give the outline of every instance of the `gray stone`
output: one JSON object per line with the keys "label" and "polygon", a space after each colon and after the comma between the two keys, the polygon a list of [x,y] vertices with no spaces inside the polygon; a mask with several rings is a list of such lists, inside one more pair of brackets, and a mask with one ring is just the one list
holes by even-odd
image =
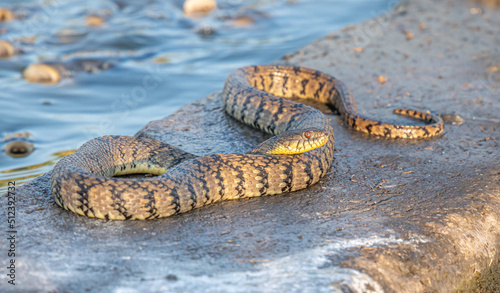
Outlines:
{"label": "gray stone", "polygon": [[[388,109],[397,106],[409,106],[447,115],[458,115],[466,121],[460,125],[447,125],[445,134],[437,139],[418,141],[398,141],[371,137],[348,129],[336,115],[331,116],[337,147],[332,170],[318,183],[306,190],[282,195],[221,203],[169,218],[150,221],[102,221],[79,216],[57,207],[48,189],[49,173],[17,189],[16,236],[16,287],[7,284],[8,276],[0,275],[0,291],[71,292],[90,291],[121,292],[450,292],[461,286],[463,281],[499,262],[500,232],[499,152],[500,124],[498,39],[500,27],[500,14],[483,6],[480,14],[472,14],[478,5],[463,1],[425,1],[409,2],[382,13],[381,17],[342,30],[317,41],[284,58],[279,62],[310,67],[330,73],[342,80],[352,89],[362,114],[385,119],[395,119]],[[245,152],[267,137],[263,134],[241,124],[224,115],[217,93],[185,106],[166,118],[149,123],[136,135],[160,139],[199,155],[226,152]],[[1,222],[6,223],[6,200],[1,202]],[[0,259],[1,267],[6,267],[8,260],[5,256]],[[2,236],[1,247],[9,247],[6,238]],[[378,81],[379,75],[388,78],[384,84]]]}

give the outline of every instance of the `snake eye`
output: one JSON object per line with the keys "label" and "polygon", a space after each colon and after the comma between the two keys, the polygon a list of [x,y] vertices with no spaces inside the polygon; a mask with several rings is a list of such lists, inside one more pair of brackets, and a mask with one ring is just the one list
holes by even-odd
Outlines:
{"label": "snake eye", "polygon": [[304,131],[304,137],[308,139],[311,137],[311,132],[310,131],[306,131],[305,133]]}

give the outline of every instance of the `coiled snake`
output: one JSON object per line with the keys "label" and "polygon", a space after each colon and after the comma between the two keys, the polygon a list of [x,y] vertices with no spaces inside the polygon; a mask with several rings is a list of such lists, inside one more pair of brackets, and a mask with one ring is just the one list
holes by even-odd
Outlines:
{"label": "coiled snake", "polygon": [[[318,109],[286,99],[291,98],[313,99],[334,107],[349,126],[357,130],[380,136],[395,138],[426,138],[438,135],[443,131],[443,122],[440,117],[413,110],[399,109],[394,112],[423,120],[431,124],[418,126],[390,124],[369,119],[358,114],[354,99],[348,88],[340,81],[325,73],[300,67],[274,66],[251,66],[235,70],[227,78],[222,95],[223,104],[227,113],[239,121],[274,135],[247,154],[217,154],[198,157],[159,141],[123,136],[108,136],[96,138],[84,144],[73,154],[66,156],[56,164],[51,177],[51,189],[57,203],[64,208],[84,216],[117,220],[148,219],[171,216],[219,201],[277,194],[303,189],[317,182],[330,169],[334,148],[334,135],[328,119]],[[161,176],[145,178],[117,178],[112,176],[132,173],[149,173]]]}

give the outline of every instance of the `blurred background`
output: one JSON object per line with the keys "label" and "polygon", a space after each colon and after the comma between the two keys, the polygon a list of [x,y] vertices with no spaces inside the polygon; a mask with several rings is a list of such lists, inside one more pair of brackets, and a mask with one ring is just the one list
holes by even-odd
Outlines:
{"label": "blurred background", "polygon": [[[318,38],[348,25],[382,14],[390,13],[398,1],[380,0],[326,0],[218,1],[215,7],[203,5],[199,8],[180,0],[151,0],[147,1],[115,0],[74,1],[70,0],[18,1],[0,1],[0,94],[0,141],[3,150],[0,154],[0,193],[5,193],[7,181],[16,181],[17,185],[49,171],[59,158],[72,152],[87,140],[107,134],[133,135],[152,119],[159,119],[170,114],[183,105],[194,101],[222,88],[226,77],[232,70],[245,65],[270,63]],[[49,79],[59,75],[48,83],[30,81],[26,68],[39,63],[53,64],[54,71],[45,72]]]}

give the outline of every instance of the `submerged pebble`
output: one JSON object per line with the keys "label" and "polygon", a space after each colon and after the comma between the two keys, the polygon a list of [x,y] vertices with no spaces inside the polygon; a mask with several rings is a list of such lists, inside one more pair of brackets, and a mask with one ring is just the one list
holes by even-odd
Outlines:
{"label": "submerged pebble", "polygon": [[15,50],[13,46],[10,42],[4,40],[0,40],[0,58],[7,58],[11,57],[15,54]]}
{"label": "submerged pebble", "polygon": [[200,26],[195,29],[196,33],[205,38],[205,37],[209,37],[215,35],[216,33],[216,28],[213,27],[213,26],[206,24]]}
{"label": "submerged pebble", "polygon": [[80,40],[84,38],[88,35],[88,30],[86,29],[74,27],[65,27],[67,28],[62,28],[57,31],[55,35],[57,42],[55,41],[53,42],[64,44],[70,44],[75,43]]}
{"label": "submerged pebble", "polygon": [[33,142],[30,138],[30,134],[26,132],[16,132],[18,133],[8,134],[3,138],[4,147],[3,148],[6,154],[10,156],[15,158],[20,157],[26,157],[34,151],[34,146]]}
{"label": "submerged pebble", "polygon": [[96,15],[89,15],[87,16],[86,17],[86,24],[89,26],[94,27],[98,27],[104,24],[105,23],[105,19],[103,17]]}
{"label": "submerged pebble", "polygon": [[80,72],[95,73],[112,68],[114,64],[112,62],[98,59],[77,59],[66,62],[50,62],[39,64],[32,64],[25,69],[23,74],[26,79],[30,82],[36,83],[53,84],[60,82],[64,78],[70,77],[75,73]]}
{"label": "submerged pebble", "polygon": [[234,18],[234,19],[230,21],[230,24],[237,27],[247,27],[252,25],[255,23],[255,19],[253,17],[245,15],[241,15]]}

